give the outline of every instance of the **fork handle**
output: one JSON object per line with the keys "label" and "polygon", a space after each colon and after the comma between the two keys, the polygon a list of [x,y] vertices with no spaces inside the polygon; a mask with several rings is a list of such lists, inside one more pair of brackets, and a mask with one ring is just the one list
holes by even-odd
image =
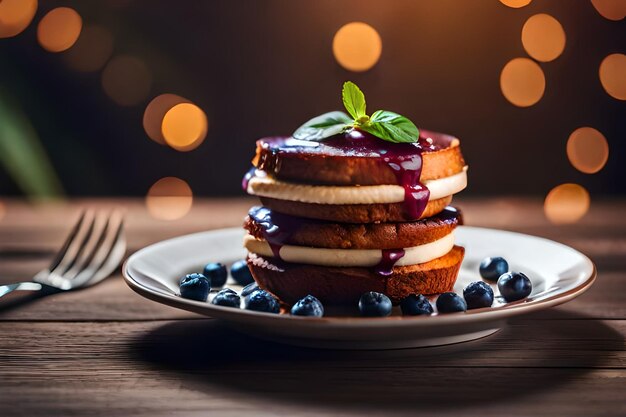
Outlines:
{"label": "fork handle", "polygon": [[39,291],[43,290],[46,291],[50,291],[53,287],[48,286],[43,284],[32,282],[23,282],[17,283],[4,285],[0,286],[0,297],[1,297],[14,291]]}

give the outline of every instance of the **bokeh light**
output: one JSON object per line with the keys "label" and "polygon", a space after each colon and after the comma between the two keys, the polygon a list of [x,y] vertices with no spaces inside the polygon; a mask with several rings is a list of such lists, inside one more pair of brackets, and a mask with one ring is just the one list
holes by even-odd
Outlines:
{"label": "bokeh light", "polygon": [[626,0],[591,0],[591,2],[600,15],[607,19],[611,20],[616,21],[623,19],[626,15]]}
{"label": "bokeh light", "polygon": [[208,128],[208,121],[205,112],[197,106],[191,103],[182,103],[176,105],[166,112],[162,124],[162,133],[166,143],[173,148],[180,151],[189,151],[196,148],[202,143],[206,136]]}
{"label": "bokeh light", "polygon": [[76,11],[67,7],[58,7],[47,13],[40,21],[37,30],[37,38],[41,46],[46,50],[50,52],[61,52],[70,48],[78,39],[80,35],[82,26],[82,19]]}
{"label": "bokeh light", "polygon": [[512,8],[520,8],[525,6],[529,4],[532,0],[500,0],[501,3]]}
{"label": "bokeh light", "polygon": [[152,79],[150,72],[144,62],[135,57],[126,55],[121,55],[113,58],[104,69],[102,73],[102,85],[104,90],[109,97],[118,104],[124,106],[132,106],[138,104],[147,97],[151,89]]}
{"label": "bokeh light", "polygon": [[165,114],[173,107],[178,104],[191,102],[190,101],[178,95],[166,93],[155,97],[146,107],[143,118],[143,126],[146,133],[151,139],[160,144],[166,145],[166,142],[162,132],[162,125]]}
{"label": "bokeh light", "polygon": [[146,206],[151,216],[157,219],[164,220],[174,220],[182,218],[190,211],[193,203],[193,196],[192,191],[188,184],[183,180],[175,177],[166,177],[159,180],[150,188],[146,197]]}
{"label": "bokeh light", "polygon": [[501,90],[506,99],[516,106],[523,107],[531,106],[537,103],[542,97],[545,90],[545,77],[542,70],[537,63],[527,58],[515,58],[507,63],[502,70],[500,78],[500,84]]}
{"label": "bokeh light", "polygon": [[586,214],[589,209],[590,203],[590,196],[586,189],[577,184],[567,183],[554,187],[548,194],[544,202],[544,211],[547,218],[554,224],[561,224],[574,223],[581,219]]}
{"label": "bokeh light", "polygon": [[84,72],[91,72],[96,71],[102,68],[111,56],[113,51],[113,36],[106,28],[96,25],[93,25],[84,27],[78,40],[63,56],[69,66],[73,69]]}
{"label": "bokeh light", "polygon": [[376,30],[368,24],[360,22],[353,22],[345,25],[338,30],[333,39],[333,53],[338,63],[347,70],[358,72],[369,70],[377,63],[381,55],[382,49],[382,42],[380,36]]}
{"label": "bokeh light", "polygon": [[600,65],[599,72],[599,76],[602,86],[610,96],[620,100],[626,100],[626,55],[622,54],[616,53],[608,56],[604,59]]}
{"label": "bokeh light", "polygon": [[566,40],[566,36],[562,26],[555,18],[547,14],[537,14],[529,18],[523,26],[521,38],[523,46],[529,55],[539,61],[547,62],[556,59],[564,51]]}
{"label": "bokeh light", "polygon": [[0,38],[6,38],[16,36],[28,27],[32,20],[36,12],[38,3],[37,0],[2,0],[0,3]]}
{"label": "bokeh light", "polygon": [[609,146],[607,141],[603,134],[594,128],[588,127],[582,127],[577,129],[569,136],[566,148],[568,158],[572,165],[581,172],[590,174],[595,173],[601,170],[607,162],[609,154]]}

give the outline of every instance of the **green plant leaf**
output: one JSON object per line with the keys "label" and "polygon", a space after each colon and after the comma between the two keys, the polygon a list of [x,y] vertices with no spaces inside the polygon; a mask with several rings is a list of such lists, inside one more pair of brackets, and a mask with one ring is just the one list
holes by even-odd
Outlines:
{"label": "green plant leaf", "polygon": [[419,137],[419,131],[415,124],[407,118],[396,113],[382,110],[377,110],[371,117],[369,122],[359,126],[359,128],[368,132],[384,140],[395,143],[413,143],[418,141]]}
{"label": "green plant leaf", "polygon": [[317,141],[340,133],[353,125],[353,121],[346,113],[339,111],[332,111],[318,116],[308,121],[297,129],[292,135],[295,139]]}
{"label": "green plant leaf", "polygon": [[63,195],[61,184],[35,131],[27,118],[17,107],[16,103],[10,103],[0,90],[0,163],[24,193],[28,196],[34,198],[43,198],[58,197]]}
{"label": "green plant leaf", "polygon": [[358,120],[366,116],[366,105],[365,98],[363,93],[355,83],[348,81],[343,84],[342,93],[342,99],[344,106],[348,112],[353,118],[354,120]]}

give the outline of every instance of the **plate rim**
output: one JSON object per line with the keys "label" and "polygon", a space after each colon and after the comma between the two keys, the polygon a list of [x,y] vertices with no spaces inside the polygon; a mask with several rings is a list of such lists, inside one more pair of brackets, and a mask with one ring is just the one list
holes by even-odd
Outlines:
{"label": "plate rim", "polygon": [[324,317],[318,318],[294,316],[287,314],[271,314],[215,305],[204,302],[186,299],[156,291],[141,284],[130,274],[129,265],[146,250],[157,245],[170,243],[174,241],[201,235],[240,231],[240,227],[223,228],[186,234],[155,242],[136,251],[124,261],[122,268],[122,275],[127,285],[138,294],[153,301],[173,307],[221,320],[239,322],[238,318],[248,318],[275,323],[287,323],[295,320],[315,326],[325,325],[352,327],[356,325],[363,326],[399,326],[422,327],[454,325],[506,319],[515,316],[534,312],[565,303],[587,291],[597,279],[597,269],[595,263],[583,253],[562,243],[542,237],[501,229],[471,226],[458,226],[467,229],[503,232],[546,241],[574,251],[591,265],[591,272],[580,284],[564,292],[555,294],[541,300],[529,302],[525,300],[515,301],[494,309],[490,307],[468,310],[464,312],[429,316],[351,317]]}

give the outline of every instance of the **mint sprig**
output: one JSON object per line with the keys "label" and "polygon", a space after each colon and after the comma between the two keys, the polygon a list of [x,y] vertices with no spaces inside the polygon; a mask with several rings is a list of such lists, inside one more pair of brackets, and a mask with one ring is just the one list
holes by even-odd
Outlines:
{"label": "mint sprig", "polygon": [[295,139],[318,141],[354,128],[358,128],[386,141],[397,143],[414,143],[418,141],[419,131],[415,124],[407,118],[396,113],[379,109],[369,117],[366,112],[366,102],[363,92],[353,83],[349,81],[344,83],[342,91],[342,100],[345,108],[352,118],[340,111],[329,112],[311,119],[295,131],[293,135]]}

